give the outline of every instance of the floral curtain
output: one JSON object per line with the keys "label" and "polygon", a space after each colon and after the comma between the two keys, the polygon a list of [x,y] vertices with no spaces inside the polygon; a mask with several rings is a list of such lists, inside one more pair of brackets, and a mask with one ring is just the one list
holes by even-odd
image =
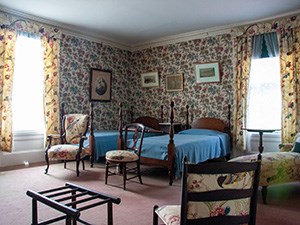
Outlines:
{"label": "floral curtain", "polygon": [[1,85],[0,89],[1,97],[0,101],[1,109],[1,119],[0,124],[1,134],[1,150],[6,151],[11,151],[12,147],[12,126],[11,103],[11,93],[14,58],[14,50],[17,32],[25,32],[41,36],[44,53],[44,72],[45,82],[44,105],[46,128],[46,134],[53,133],[59,133],[60,128],[59,105],[58,91],[59,87],[59,58],[61,31],[57,28],[48,26],[35,22],[19,18],[8,14],[0,13],[1,28],[0,33],[0,79]]}
{"label": "floral curtain", "polygon": [[46,127],[46,134],[54,133],[58,134],[60,131],[60,125],[59,102],[59,62],[60,42],[53,39],[49,39],[43,35],[42,40],[42,45],[44,49],[44,77],[45,82],[44,103],[44,107]]}
{"label": "floral curtain", "polygon": [[300,71],[300,62],[299,58],[300,54],[300,27],[297,27],[293,29],[285,29],[280,32],[280,65],[281,71],[282,93],[282,143],[290,142],[289,143],[293,142],[295,136],[298,131],[299,133],[300,111],[300,89],[299,85]]}
{"label": "floral curtain", "polygon": [[0,114],[1,118],[0,123],[0,133],[1,137],[0,148],[2,151],[6,151],[10,152],[12,148],[12,111],[11,107],[12,95],[12,86],[14,67],[14,55],[15,50],[14,48],[16,40],[16,31],[8,29],[0,29],[0,95],[1,93],[0,100],[0,107],[1,109]]}
{"label": "floral curtain", "polygon": [[250,64],[251,41],[250,40],[252,36],[265,33],[276,32],[280,38],[280,56],[282,88],[282,107],[283,111],[282,118],[282,142],[291,142],[295,134],[299,129],[300,110],[299,109],[299,74],[300,70],[299,61],[300,50],[299,43],[299,38],[300,16],[293,16],[252,25],[247,27],[241,27],[231,30],[234,37],[235,76],[236,80],[236,97],[233,130],[234,142],[238,150],[245,150],[245,133],[241,128],[245,126],[246,120],[246,103],[248,80]]}
{"label": "floral curtain", "polygon": [[234,130],[233,132],[234,142],[239,149],[244,150],[246,149],[246,142],[244,132],[245,132],[242,128],[246,128],[246,116],[247,94],[248,84],[249,80],[250,66],[250,61],[252,52],[251,49],[252,42],[252,38],[246,35],[235,37],[234,42],[234,51],[235,71],[236,77],[235,84],[236,86],[235,101],[234,124]]}

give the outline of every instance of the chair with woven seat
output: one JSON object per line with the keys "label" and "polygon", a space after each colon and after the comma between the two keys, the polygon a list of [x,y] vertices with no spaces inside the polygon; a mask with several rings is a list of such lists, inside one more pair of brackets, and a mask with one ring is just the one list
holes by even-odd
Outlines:
{"label": "chair with woven seat", "polygon": [[183,168],[181,194],[181,205],[167,205],[159,207],[156,204],[153,209],[153,225],[158,225],[158,217],[165,224],[179,225],[190,224],[228,224],[232,225],[239,224],[249,224],[254,225],[256,220],[257,191],[258,187],[260,167],[260,162],[241,163],[233,162],[213,162],[197,164],[189,164],[185,158]]}
{"label": "chair with woven seat", "polygon": [[64,168],[66,168],[66,161],[76,161],[76,173],[79,177],[79,165],[81,160],[83,166],[83,170],[85,169],[84,158],[91,156],[91,149],[83,147],[83,142],[88,138],[85,136],[88,129],[89,121],[89,116],[84,114],[68,114],[63,116],[62,123],[62,135],[54,135],[52,134],[48,135],[48,144],[45,151],[45,158],[47,166],[45,170],[45,174],[47,174],[49,169],[49,160],[60,160],[64,162]]}
{"label": "chair with woven seat", "polygon": [[[140,157],[142,146],[145,130],[145,126],[139,123],[132,123],[126,125],[123,129],[124,135],[123,146],[124,146],[122,150],[114,150],[106,152],[106,168],[105,183],[107,185],[108,177],[114,175],[123,175],[123,189],[126,190],[126,181],[138,177],[141,184],[142,184],[142,181],[140,167]],[[134,172],[135,174],[129,177],[127,177],[128,172]],[[133,163],[136,166],[132,166]],[[113,172],[112,167],[114,170]]]}

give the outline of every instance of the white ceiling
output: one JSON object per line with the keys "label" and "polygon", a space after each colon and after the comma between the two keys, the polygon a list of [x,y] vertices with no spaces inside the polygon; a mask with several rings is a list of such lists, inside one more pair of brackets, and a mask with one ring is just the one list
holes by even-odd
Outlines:
{"label": "white ceiling", "polygon": [[24,13],[36,17],[41,17],[69,30],[78,31],[82,33],[93,33],[94,37],[99,37],[131,47],[167,37],[210,28],[231,26],[248,23],[250,21],[257,21],[300,12],[300,0],[50,0],[0,0],[0,8],[10,11]]}

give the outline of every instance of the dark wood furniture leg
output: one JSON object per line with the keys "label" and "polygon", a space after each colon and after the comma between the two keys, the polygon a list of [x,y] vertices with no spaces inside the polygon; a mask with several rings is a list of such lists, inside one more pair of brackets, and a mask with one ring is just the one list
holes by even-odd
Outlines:
{"label": "dark wood furniture leg", "polygon": [[267,186],[262,186],[262,190],[261,191],[262,193],[263,203],[266,204],[267,196]]}

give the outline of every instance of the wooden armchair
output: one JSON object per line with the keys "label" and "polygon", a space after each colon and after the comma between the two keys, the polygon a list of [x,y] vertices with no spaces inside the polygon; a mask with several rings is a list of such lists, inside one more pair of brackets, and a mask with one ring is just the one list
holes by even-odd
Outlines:
{"label": "wooden armchair", "polygon": [[232,225],[243,224],[249,224],[254,225],[256,220],[256,213],[257,195],[260,167],[260,162],[243,163],[231,162],[213,162],[198,164],[189,164],[186,159],[183,166],[181,205],[154,206],[153,211],[153,225],[158,225],[158,217],[166,224],[180,225],[193,224],[201,225],[202,224],[228,224]]}
{"label": "wooden armchair", "polygon": [[[64,161],[64,168],[66,168],[66,161],[76,161],[76,172],[79,177],[79,165],[81,160],[83,165],[83,170],[85,169],[84,162],[84,158],[91,155],[91,149],[83,147],[83,142],[87,139],[85,136],[88,128],[89,120],[89,116],[84,114],[68,114],[63,117],[62,124],[62,136],[58,135],[48,135],[48,144],[45,151],[45,158],[47,166],[45,170],[45,174],[47,174],[49,169],[49,160],[60,160]],[[52,145],[54,141],[56,143],[58,142],[59,144]]]}

